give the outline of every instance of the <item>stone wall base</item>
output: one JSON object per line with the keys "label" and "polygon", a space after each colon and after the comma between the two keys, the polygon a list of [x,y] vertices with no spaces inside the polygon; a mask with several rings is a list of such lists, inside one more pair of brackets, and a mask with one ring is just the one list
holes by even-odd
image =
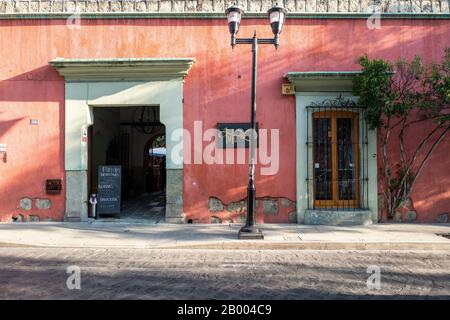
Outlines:
{"label": "stone wall base", "polygon": [[304,224],[309,225],[329,225],[334,226],[357,225],[367,225],[372,224],[372,212],[369,210],[355,210],[344,211],[322,210],[306,210],[304,220]]}
{"label": "stone wall base", "polygon": [[178,224],[185,223],[185,215],[183,211],[183,194],[182,196],[183,173],[182,169],[166,169],[166,210],[165,223],[174,223]]}
{"label": "stone wall base", "polygon": [[64,218],[64,221],[87,221],[88,217],[87,195],[88,191],[87,186],[87,170],[75,170],[73,171],[66,171],[66,210]]}

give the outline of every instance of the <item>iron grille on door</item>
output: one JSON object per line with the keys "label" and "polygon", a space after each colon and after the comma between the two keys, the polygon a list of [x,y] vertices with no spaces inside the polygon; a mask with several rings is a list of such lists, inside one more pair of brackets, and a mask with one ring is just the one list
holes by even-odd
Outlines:
{"label": "iron grille on door", "polygon": [[368,207],[368,180],[367,127],[364,120],[364,108],[358,106],[352,101],[340,96],[333,100],[329,99],[307,106],[307,114],[308,118],[307,125],[307,178],[308,208],[332,210],[354,210]]}

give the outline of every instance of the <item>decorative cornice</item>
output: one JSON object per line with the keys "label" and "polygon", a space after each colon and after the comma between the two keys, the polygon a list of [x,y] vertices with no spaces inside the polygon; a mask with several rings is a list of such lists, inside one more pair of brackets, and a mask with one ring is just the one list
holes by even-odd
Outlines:
{"label": "decorative cornice", "polygon": [[57,58],[48,63],[56,68],[60,74],[68,81],[106,81],[129,80],[166,80],[184,78],[196,60],[193,58],[139,58],[95,59],[69,59]]}
{"label": "decorative cornice", "polygon": [[[214,19],[226,19],[224,14],[216,12],[136,12],[134,13],[116,12],[110,13],[22,13],[0,14],[0,20],[31,20],[36,19],[40,20],[57,19],[123,19]],[[369,19],[373,14],[365,13],[295,13],[290,13],[286,18],[291,19]],[[390,19],[410,19],[433,20],[450,20],[450,13],[381,13],[379,16],[381,20]],[[267,19],[267,14],[258,12],[246,13],[246,18],[259,19]]]}
{"label": "decorative cornice", "polygon": [[330,99],[325,99],[321,101],[316,102],[312,102],[307,108],[351,108],[353,109],[358,108],[357,104],[354,100],[348,99],[347,99],[341,94],[339,94],[336,98]]}
{"label": "decorative cornice", "polygon": [[283,76],[289,80],[308,79],[335,79],[352,78],[357,75],[361,74],[361,71],[311,71],[307,72],[288,72]]}
{"label": "decorative cornice", "polygon": [[361,71],[315,71],[311,72],[289,72],[283,76],[294,85],[296,92],[332,92],[336,91],[341,92],[345,91],[348,92],[352,92],[352,81],[354,77],[361,73]]}
{"label": "decorative cornice", "polygon": [[213,16],[223,15],[226,7],[235,2],[245,10],[245,16],[250,16],[255,13],[262,13],[265,17],[267,11],[276,2],[283,4],[290,14],[321,14],[334,13],[340,15],[377,12],[384,14],[410,13],[419,15],[426,14],[449,14],[449,0],[444,0],[0,0],[0,15],[7,15],[28,18],[28,14],[42,14],[48,17],[53,17],[48,13],[64,13],[68,14],[81,13],[98,14],[102,16],[106,14],[138,14],[161,13],[164,18],[167,14],[202,13]]}

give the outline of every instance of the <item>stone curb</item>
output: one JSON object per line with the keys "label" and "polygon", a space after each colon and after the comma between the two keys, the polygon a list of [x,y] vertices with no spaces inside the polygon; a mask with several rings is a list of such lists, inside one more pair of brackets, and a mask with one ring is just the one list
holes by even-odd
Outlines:
{"label": "stone curb", "polygon": [[450,241],[446,242],[267,242],[245,241],[237,241],[233,242],[220,242],[201,244],[190,243],[192,244],[160,245],[88,245],[84,244],[76,245],[66,245],[30,244],[10,243],[0,242],[0,248],[16,247],[29,248],[91,248],[99,249],[103,248],[116,249],[153,249],[176,250],[355,250],[359,251],[374,250],[388,251],[393,250],[406,251],[410,250],[429,251],[445,251],[450,250]]}
{"label": "stone curb", "polygon": [[167,246],[159,246],[158,249],[211,249],[234,250],[404,250],[437,251],[450,250],[450,242],[300,242],[291,243],[287,242],[262,242],[246,241],[244,242],[233,242],[219,243],[203,244],[181,245]]}

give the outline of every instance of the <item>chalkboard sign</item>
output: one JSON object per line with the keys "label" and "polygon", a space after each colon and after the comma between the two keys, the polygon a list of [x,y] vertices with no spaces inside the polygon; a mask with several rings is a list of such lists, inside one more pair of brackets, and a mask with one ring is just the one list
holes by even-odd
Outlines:
{"label": "chalkboard sign", "polygon": [[113,214],[120,215],[121,209],[121,166],[104,166],[99,166],[98,177],[97,214]]}

